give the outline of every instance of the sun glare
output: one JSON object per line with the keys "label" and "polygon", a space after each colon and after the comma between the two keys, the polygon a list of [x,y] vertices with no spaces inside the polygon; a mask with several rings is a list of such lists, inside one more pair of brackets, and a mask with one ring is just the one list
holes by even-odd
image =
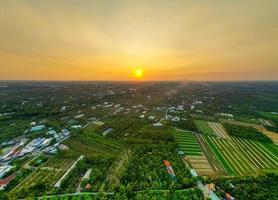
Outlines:
{"label": "sun glare", "polygon": [[134,76],[137,78],[142,78],[143,74],[143,70],[139,68],[138,68],[134,70]]}

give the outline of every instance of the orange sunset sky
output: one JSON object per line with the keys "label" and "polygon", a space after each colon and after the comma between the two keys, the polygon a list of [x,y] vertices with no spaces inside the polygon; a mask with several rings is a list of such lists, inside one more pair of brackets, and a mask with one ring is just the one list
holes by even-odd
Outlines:
{"label": "orange sunset sky", "polygon": [[[278,0],[273,0],[166,0],[79,0],[40,0],[24,0],[20,1],[12,0],[2,0],[0,8],[0,80],[139,80],[263,80],[278,80]],[[136,74],[140,70],[141,75]]]}

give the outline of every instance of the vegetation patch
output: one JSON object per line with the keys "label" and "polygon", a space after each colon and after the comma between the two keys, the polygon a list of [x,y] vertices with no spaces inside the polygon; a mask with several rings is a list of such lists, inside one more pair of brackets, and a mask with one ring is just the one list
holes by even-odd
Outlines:
{"label": "vegetation patch", "polygon": [[256,128],[248,126],[244,126],[233,124],[231,124],[225,123],[224,126],[230,136],[240,137],[243,138],[255,140],[265,142],[272,142],[272,141],[269,137],[265,135],[261,132],[256,129]]}

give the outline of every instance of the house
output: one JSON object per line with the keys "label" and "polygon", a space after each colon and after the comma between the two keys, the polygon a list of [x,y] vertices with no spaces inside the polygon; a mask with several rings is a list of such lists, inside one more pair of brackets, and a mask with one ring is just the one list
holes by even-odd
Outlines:
{"label": "house", "polygon": [[42,146],[46,146],[50,145],[50,144],[53,139],[54,138],[47,138],[49,139],[45,139],[42,143]]}
{"label": "house", "polygon": [[70,135],[70,131],[67,129],[62,129],[62,131],[61,131],[64,136],[69,136]]}
{"label": "house", "polygon": [[85,187],[86,190],[89,190],[91,188],[91,184],[89,183],[87,183]]}
{"label": "house", "polygon": [[179,156],[180,154],[181,156],[185,154],[184,153],[183,151],[179,149],[177,152]]}
{"label": "house", "polygon": [[44,142],[45,138],[37,138],[33,140],[26,146],[38,147],[36,146],[42,145],[40,144]]}
{"label": "house", "polygon": [[7,174],[5,173],[7,173],[11,170],[12,166],[8,165],[3,165],[5,166],[0,166],[0,178],[1,178]]}
{"label": "house", "polygon": [[34,121],[29,124],[32,126],[36,126],[36,122]]}
{"label": "house", "polygon": [[49,130],[47,133],[47,134],[52,135],[56,134],[56,131],[54,130]]}
{"label": "house", "polygon": [[60,112],[64,112],[66,110],[66,106],[62,106],[60,110]]}
{"label": "house", "polygon": [[45,125],[39,125],[32,127],[30,131],[33,132],[35,132],[43,130],[45,127]]}
{"label": "house", "polygon": [[80,125],[72,125],[71,128],[78,129],[83,127]]}
{"label": "house", "polygon": [[163,126],[162,123],[158,122],[159,123],[154,123],[153,126],[155,127],[159,127]]}
{"label": "house", "polygon": [[179,122],[180,121],[180,117],[176,116],[171,119],[171,120],[175,122]]}
{"label": "house", "polygon": [[52,155],[57,153],[57,148],[53,145],[54,146],[50,146],[44,149],[43,152],[46,154]]}
{"label": "house", "polygon": [[60,150],[69,150],[69,147],[67,145],[61,144],[58,146],[59,151]]}
{"label": "house", "polygon": [[233,118],[234,116],[232,114],[226,113],[217,113],[214,115],[218,116],[227,117]]}
{"label": "house", "polygon": [[105,136],[114,129],[110,128],[109,128],[101,134],[104,136]]}
{"label": "house", "polygon": [[104,125],[104,122],[98,121],[94,121],[93,124],[100,126]]}
{"label": "house", "polygon": [[155,120],[155,117],[154,116],[150,116],[149,115],[148,120]]}
{"label": "house", "polygon": [[6,189],[5,188],[10,182],[10,181],[14,179],[15,177],[16,176],[12,175],[10,176],[9,176],[4,179],[0,180],[0,190]]}
{"label": "house", "polygon": [[84,114],[80,114],[78,116],[77,114],[74,118],[76,119],[81,118],[85,115]]}

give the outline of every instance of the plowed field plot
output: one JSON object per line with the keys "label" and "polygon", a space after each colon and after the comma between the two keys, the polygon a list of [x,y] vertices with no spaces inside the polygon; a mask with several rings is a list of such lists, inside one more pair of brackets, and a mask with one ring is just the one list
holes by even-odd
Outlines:
{"label": "plowed field plot", "polygon": [[173,130],[172,132],[175,138],[176,139],[181,150],[183,150],[186,155],[202,155],[202,151],[196,139],[190,131],[180,130],[176,129],[178,130]]}
{"label": "plowed field plot", "polygon": [[200,156],[186,156],[185,158],[190,164],[192,168],[194,168],[198,175],[203,176],[209,176],[214,174],[214,172],[211,167],[207,159],[204,155]]}

